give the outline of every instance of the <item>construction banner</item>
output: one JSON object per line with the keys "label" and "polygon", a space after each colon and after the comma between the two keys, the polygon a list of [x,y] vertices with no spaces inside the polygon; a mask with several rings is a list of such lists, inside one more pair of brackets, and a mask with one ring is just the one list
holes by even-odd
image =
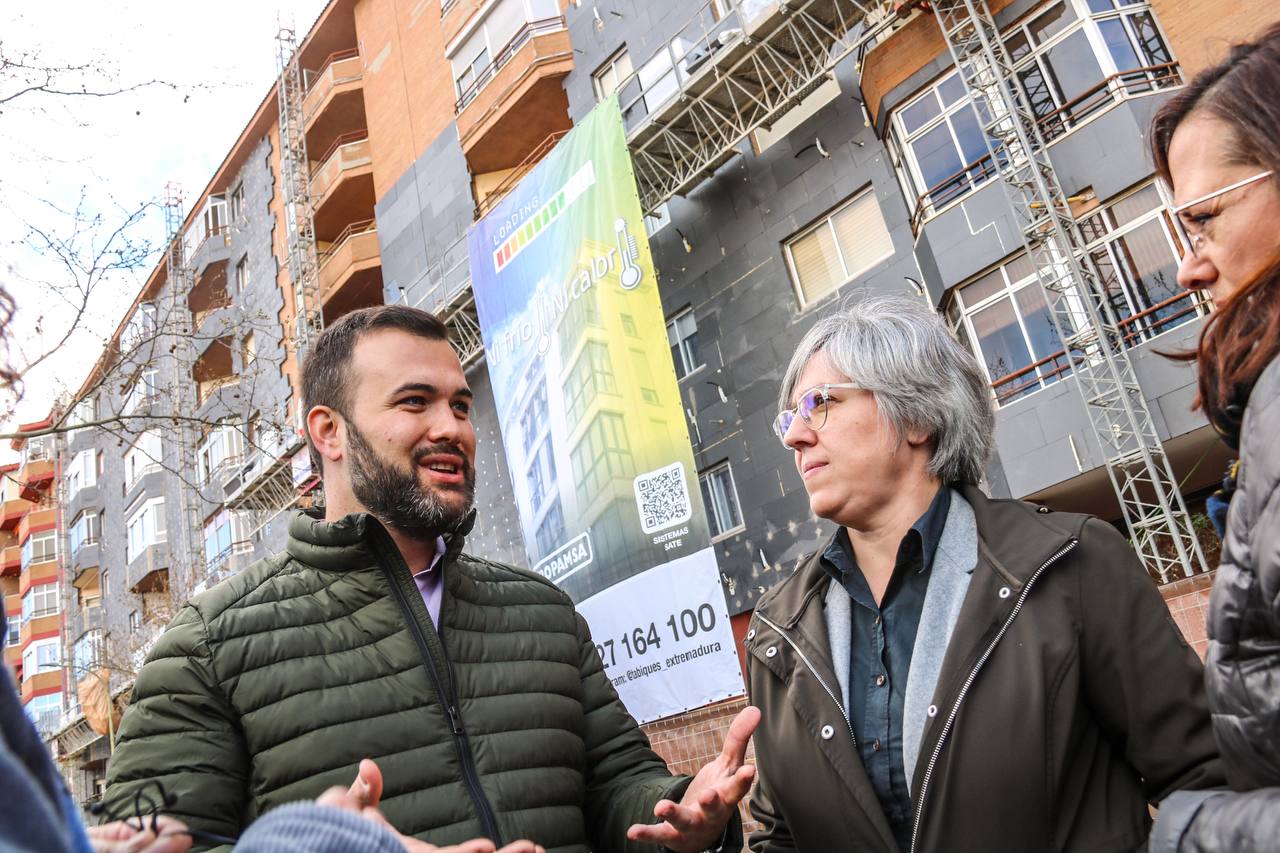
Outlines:
{"label": "construction banner", "polygon": [[589,623],[607,672],[633,715],[644,722],[743,693],[742,680],[668,343],[664,318],[616,97],[595,107],[468,235],[472,284],[529,564],[572,596]]}

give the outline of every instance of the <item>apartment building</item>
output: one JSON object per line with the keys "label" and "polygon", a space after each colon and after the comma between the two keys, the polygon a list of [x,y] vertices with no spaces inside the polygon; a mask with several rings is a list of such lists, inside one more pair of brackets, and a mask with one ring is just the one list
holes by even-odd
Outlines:
{"label": "apartment building", "polygon": [[[332,0],[304,37],[280,36],[281,74],[200,196],[169,205],[175,240],[76,397],[52,416],[112,423],[63,433],[49,450],[56,459],[68,673],[58,747],[82,801],[92,798],[111,745],[76,706],[82,685],[105,679],[117,696],[177,602],[282,545],[287,510],[308,502],[317,484],[300,437],[298,362],[317,326],[365,305],[399,301],[437,312],[450,326],[477,400],[479,520],[469,547],[494,559],[525,563],[522,524],[513,495],[548,489],[554,474],[537,454],[511,461],[504,456],[470,285],[466,232],[602,99],[616,92],[623,110],[667,319],[667,331],[729,608],[741,630],[757,597],[821,543],[829,528],[813,518],[790,456],[770,431],[782,369],[813,320],[854,292],[914,292],[939,308],[986,369],[998,415],[997,453],[987,477],[991,491],[1124,521],[1100,444],[1034,269],[984,134],[934,13],[916,2],[809,0],[784,9],[758,0],[452,0],[408,6],[395,0]],[[990,0],[990,8],[1106,293],[1171,470],[1191,508],[1219,475],[1226,455],[1192,404],[1193,373],[1157,354],[1193,343],[1208,309],[1173,281],[1181,248],[1145,150],[1144,131],[1155,108],[1193,74],[1268,22],[1253,4],[1186,0]],[[691,763],[716,752],[714,726],[732,716],[733,703],[650,725],[656,746]],[[1202,574],[1164,585],[1175,618],[1194,642],[1203,642]],[[3,581],[11,613],[29,583],[12,584],[7,548]],[[3,535],[24,535],[5,504]],[[616,317],[593,323],[606,341]]]}
{"label": "apartment building", "polygon": [[[64,612],[60,592],[62,579],[59,555],[57,510],[51,487],[58,471],[52,436],[13,441],[13,449],[20,452],[19,462],[0,467],[0,545],[0,587],[4,592],[6,613],[5,661],[17,683],[23,707],[42,734],[50,735],[59,727],[64,696]],[[40,423],[23,425],[22,430],[36,430],[48,424]]]}

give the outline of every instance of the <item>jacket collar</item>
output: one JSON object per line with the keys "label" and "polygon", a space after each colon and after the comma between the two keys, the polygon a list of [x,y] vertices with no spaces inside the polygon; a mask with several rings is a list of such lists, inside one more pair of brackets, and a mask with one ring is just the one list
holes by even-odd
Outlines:
{"label": "jacket collar", "polygon": [[[1086,516],[1040,512],[1023,501],[991,500],[974,485],[956,485],[956,489],[973,509],[979,540],[979,556],[1017,593],[1035,572],[1071,539],[1078,538]],[[820,566],[823,553],[835,542],[836,532],[820,548],[801,562],[794,574],[776,586],[760,600],[758,607],[771,619],[786,629],[796,626],[814,597],[825,593],[832,577]]]}
{"label": "jacket collar", "polygon": [[[377,518],[366,512],[351,513],[331,522],[324,521],[322,507],[296,512],[290,519],[286,549],[291,557],[305,564],[324,571],[346,571],[378,565],[377,552],[371,540],[376,531],[385,531],[385,527]],[[441,565],[446,567],[455,561],[463,550],[466,536],[474,526],[477,512],[473,509],[454,533],[445,535],[446,549]]]}

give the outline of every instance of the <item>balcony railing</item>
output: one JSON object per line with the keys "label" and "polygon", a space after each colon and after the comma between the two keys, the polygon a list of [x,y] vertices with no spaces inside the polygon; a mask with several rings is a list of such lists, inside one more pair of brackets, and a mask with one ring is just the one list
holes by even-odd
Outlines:
{"label": "balcony railing", "polygon": [[488,65],[484,66],[469,85],[461,91],[455,105],[455,112],[460,112],[477,97],[479,93],[516,54],[524,45],[537,36],[559,31],[565,29],[565,19],[561,16],[526,23],[498,53]]}
{"label": "balcony railing", "polygon": [[340,252],[344,245],[353,238],[366,233],[376,232],[376,219],[369,219],[356,222],[349,225],[330,243],[319,253],[319,261],[321,268],[335,255]]}
{"label": "balcony railing", "polygon": [[198,393],[198,405],[202,405],[217,391],[223,388],[239,384],[239,375],[233,375],[218,377],[203,381],[198,383],[197,389]]}
{"label": "balcony railing", "polygon": [[335,87],[361,79],[363,71],[358,48],[352,48],[330,54],[315,73],[308,75],[307,89],[304,99],[304,114],[308,121],[315,116],[319,108]]}
{"label": "balcony railing", "polygon": [[542,160],[569,131],[553,132],[537,146],[477,205],[474,211],[475,218],[479,220],[517,186],[522,179]]}
{"label": "balcony railing", "polygon": [[310,187],[313,199],[321,200],[337,182],[342,171],[371,163],[367,130],[359,130],[340,135],[316,162],[318,165],[312,170]]}
{"label": "balcony railing", "polygon": [[[1129,348],[1147,339],[1180,325],[1183,319],[1202,310],[1203,300],[1194,293],[1187,292],[1176,295],[1118,321],[1117,325],[1125,348]],[[1002,405],[1012,402],[1024,394],[1049,384],[1068,374],[1084,357],[1076,353],[1069,360],[1065,349],[1061,349],[1041,359],[1003,376],[991,383],[997,404]],[[1162,316],[1156,315],[1176,306],[1175,310]]]}
{"label": "balcony railing", "polygon": [[[1126,99],[1182,83],[1181,71],[1175,62],[1128,70],[1108,77],[1057,109],[1039,118],[1037,123],[1047,143],[1062,137],[1085,120]],[[999,172],[998,165],[989,154],[985,154],[927,189],[917,197],[912,216],[912,229],[917,234],[925,220],[946,206],[982,186]]]}

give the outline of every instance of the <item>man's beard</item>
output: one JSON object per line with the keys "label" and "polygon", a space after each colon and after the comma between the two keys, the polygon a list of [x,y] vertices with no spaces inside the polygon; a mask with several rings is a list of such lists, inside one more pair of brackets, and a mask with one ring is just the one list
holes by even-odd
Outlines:
{"label": "man's beard", "polygon": [[[414,538],[429,539],[456,532],[469,515],[473,504],[475,480],[473,467],[455,445],[441,444],[415,450],[409,468],[405,470],[383,460],[348,418],[351,483],[353,494],[368,511],[386,525]],[[464,481],[458,486],[425,487],[418,478],[419,461],[424,457],[444,453],[458,457]],[[460,504],[453,506],[441,499],[439,492],[445,489],[456,492],[465,498]]]}

